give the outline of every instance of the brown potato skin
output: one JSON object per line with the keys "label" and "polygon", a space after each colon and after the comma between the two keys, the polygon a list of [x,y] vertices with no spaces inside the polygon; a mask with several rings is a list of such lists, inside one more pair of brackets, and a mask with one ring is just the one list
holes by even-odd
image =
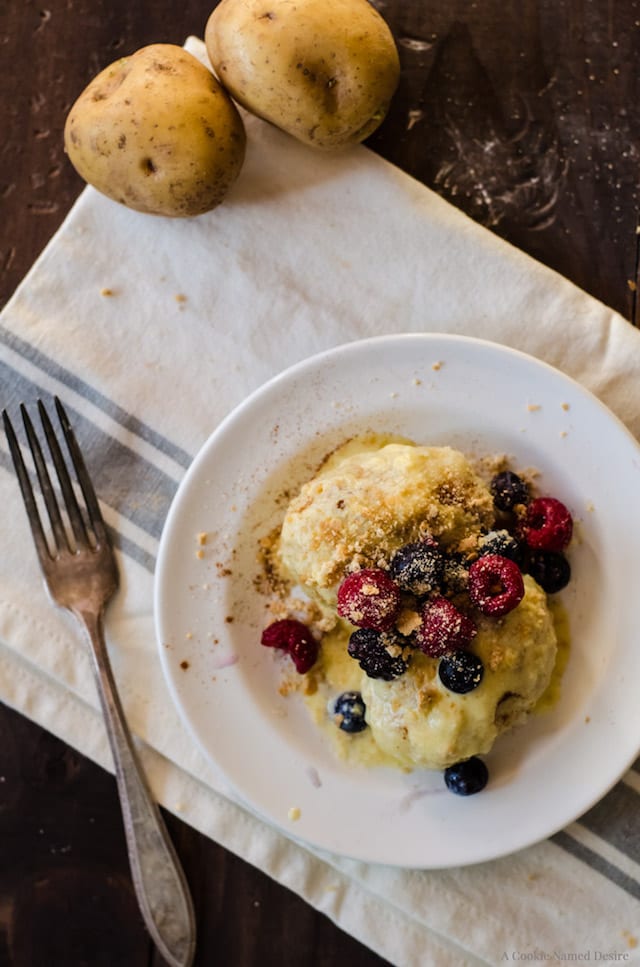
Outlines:
{"label": "brown potato skin", "polygon": [[64,140],[68,157],[82,178],[105,195],[136,211],[172,217],[192,216],[208,212],[221,203],[238,176],[244,160],[246,141],[245,129],[238,110],[212,73],[182,47],[155,43],[113,63],[94,78],[72,106],[65,123]]}
{"label": "brown potato skin", "polygon": [[372,133],[383,120],[399,81],[400,67],[398,52],[388,25],[367,0],[222,0],[209,17],[205,33],[205,42],[213,68],[225,87],[242,106],[309,145],[326,150],[331,150],[362,141]]}

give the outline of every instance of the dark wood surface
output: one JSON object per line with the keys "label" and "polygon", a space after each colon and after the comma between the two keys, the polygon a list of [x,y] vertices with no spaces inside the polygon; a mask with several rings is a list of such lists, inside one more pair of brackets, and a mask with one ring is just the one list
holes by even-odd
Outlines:
{"label": "dark wood surface", "polygon": [[[555,269],[635,322],[637,317],[638,249],[638,175],[640,155],[640,4],[634,0],[386,0],[377,5],[393,29],[401,53],[402,80],[387,121],[368,143],[379,152],[492,230]],[[114,781],[112,777],[14,711],[0,707],[0,967],[134,967],[159,963],[139,917],[129,876]],[[92,76],[114,59],[152,42],[182,43],[188,34],[201,35],[212,5],[191,0],[132,3],[128,0],[6,0],[0,4],[0,51],[2,56],[0,174],[0,306],[5,303],[64,217],[83,186],[62,152],[62,129],[69,106]],[[167,819],[195,898],[200,938],[197,965],[349,967],[374,967],[384,962],[291,893],[174,818]]]}

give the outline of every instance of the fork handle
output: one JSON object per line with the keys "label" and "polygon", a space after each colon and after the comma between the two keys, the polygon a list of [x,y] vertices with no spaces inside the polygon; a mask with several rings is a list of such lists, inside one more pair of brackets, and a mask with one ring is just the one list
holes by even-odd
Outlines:
{"label": "fork handle", "polygon": [[91,646],[95,676],[115,766],[116,778],[123,816],[125,833],[134,887],[145,923],[159,951],[172,967],[190,967],[195,951],[195,918],[187,883],[159,810],[152,798],[140,765],[126,721],[113,676],[104,639],[102,614],[77,609],[76,614],[86,630]]}

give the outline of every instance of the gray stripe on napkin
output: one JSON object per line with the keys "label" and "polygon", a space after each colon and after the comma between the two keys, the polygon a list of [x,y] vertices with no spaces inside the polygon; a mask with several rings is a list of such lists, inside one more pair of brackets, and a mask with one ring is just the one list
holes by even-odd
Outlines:
{"label": "gray stripe on napkin", "polygon": [[572,837],[568,831],[562,831],[551,837],[551,841],[565,850],[611,881],[635,898],[640,900],[640,883],[619,869],[611,863]]}
{"label": "gray stripe on napkin", "polygon": [[582,825],[640,865],[640,840],[638,836],[638,794],[632,787],[620,781],[606,796],[581,817],[580,821]]}
{"label": "gray stripe on napkin", "polygon": [[[177,488],[177,483],[151,463],[107,434],[68,405],[67,410],[83,450],[97,493],[102,500],[155,539],[159,539],[169,507]],[[11,386],[10,399],[1,401],[12,418],[20,400],[40,398],[47,402],[50,398],[50,394],[34,384],[4,362],[0,361],[0,387]],[[20,434],[19,420],[14,421],[15,430]]]}
{"label": "gray stripe on napkin", "polygon": [[0,325],[0,341],[35,366],[89,401],[116,422],[175,461],[180,466],[187,468],[193,460],[192,456],[137,418],[129,413],[78,377],[29,343],[22,340],[4,327]]}
{"label": "gray stripe on napkin", "polygon": [[[125,537],[110,527],[108,527],[110,537],[115,547],[119,548],[121,552],[142,566],[148,571],[153,574],[156,560],[154,555],[137,544],[129,538]],[[0,449],[0,467],[11,475],[14,475],[14,469],[10,456]],[[25,512],[25,529],[27,526],[27,518]]]}
{"label": "gray stripe on napkin", "polygon": [[113,545],[130,558],[134,560],[152,574],[154,573],[156,560],[155,556],[141,547],[131,540],[114,531],[112,528],[108,528]]}

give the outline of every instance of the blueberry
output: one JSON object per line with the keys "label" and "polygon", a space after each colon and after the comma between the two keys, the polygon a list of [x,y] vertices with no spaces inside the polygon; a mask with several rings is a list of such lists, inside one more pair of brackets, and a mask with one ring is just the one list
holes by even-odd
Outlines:
{"label": "blueberry", "polygon": [[529,495],[527,484],[514,472],[508,470],[497,474],[492,480],[490,487],[495,507],[503,511],[512,511],[516,505],[528,503]]}
{"label": "blueberry", "polygon": [[445,559],[441,583],[442,589],[444,593],[454,595],[462,593],[466,591],[468,586],[469,570],[469,564],[465,557],[461,554],[451,553]]}
{"label": "blueberry", "polygon": [[435,542],[429,538],[407,544],[397,550],[392,559],[390,567],[390,571],[398,586],[403,590],[419,596],[427,594],[439,588],[444,568],[444,555]]}
{"label": "blueberry", "polygon": [[359,692],[353,691],[348,691],[341,694],[336,700],[334,706],[334,714],[336,715],[339,728],[348,733],[356,733],[364,730],[367,726],[365,719],[365,715],[366,707]]}
{"label": "blueberry", "polygon": [[571,570],[569,562],[561,552],[547,551],[531,551],[527,559],[526,570],[542,588],[545,592],[551,594],[560,591],[569,583],[571,576]]}
{"label": "blueberry", "polygon": [[479,556],[483,556],[487,554],[496,554],[509,559],[521,566],[524,558],[524,549],[522,543],[513,536],[506,529],[497,530],[491,531],[480,538],[478,549]]}
{"label": "blueberry", "polygon": [[482,760],[475,756],[457,763],[447,768],[444,773],[445,784],[450,791],[458,795],[467,796],[478,793],[486,786],[488,779],[488,769]]}
{"label": "blueberry", "polygon": [[473,653],[463,650],[458,650],[440,660],[438,671],[441,682],[449,691],[459,694],[463,694],[471,691],[479,685],[483,677],[484,667],[480,658]]}
{"label": "blueberry", "polygon": [[401,676],[407,670],[407,662],[399,651],[408,643],[401,636],[392,632],[383,632],[372,629],[361,629],[355,630],[350,637],[348,645],[348,652],[351,657],[359,661],[360,667],[371,678],[389,681]]}

